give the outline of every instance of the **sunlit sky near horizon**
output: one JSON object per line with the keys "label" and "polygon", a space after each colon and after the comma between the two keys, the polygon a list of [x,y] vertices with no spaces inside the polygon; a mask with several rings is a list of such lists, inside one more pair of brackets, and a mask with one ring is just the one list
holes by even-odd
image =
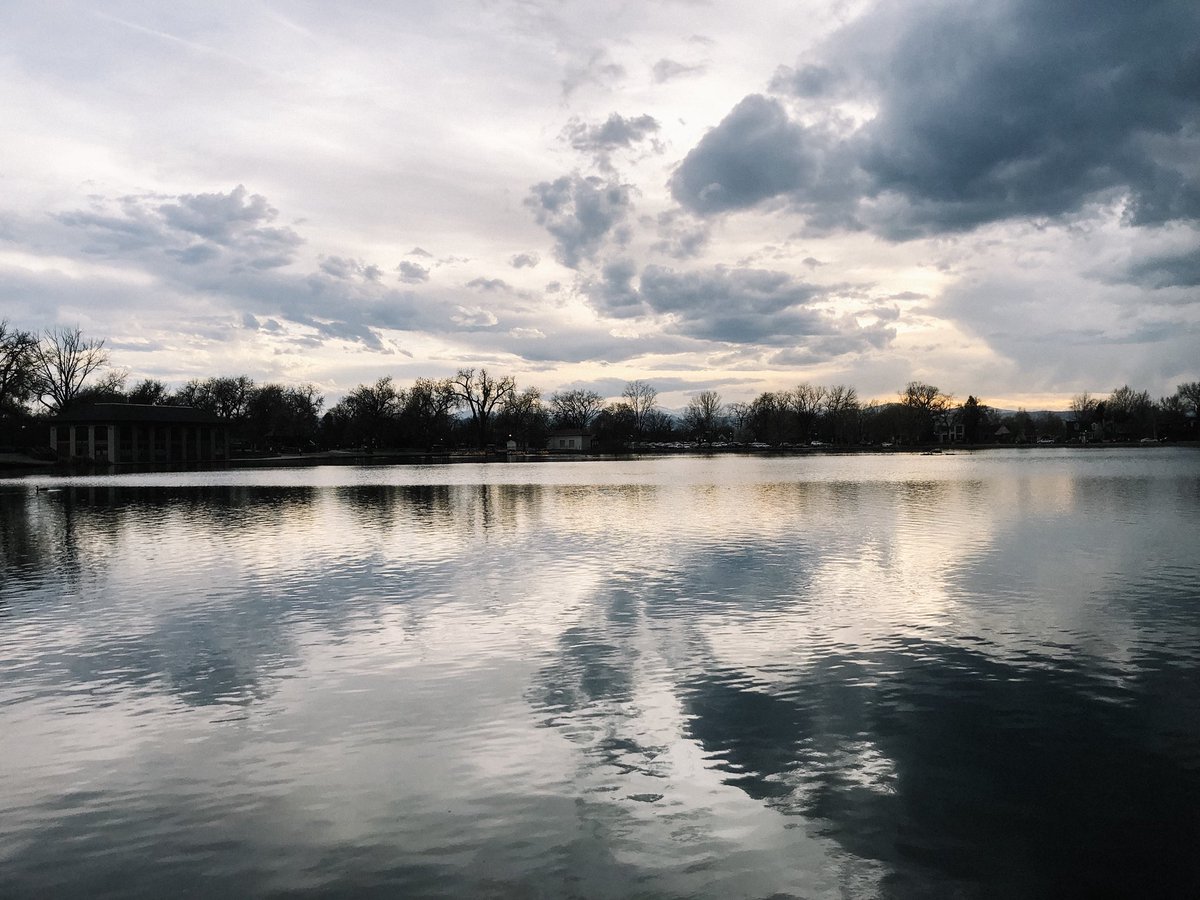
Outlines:
{"label": "sunlit sky near horizon", "polygon": [[114,365],[177,385],[190,378],[247,373],[259,381],[314,382],[331,402],[362,381],[448,376],[462,366],[483,366],[544,390],[586,387],[612,398],[634,377],[650,381],[668,408],[707,388],[731,402],[804,382],[854,384],[864,398],[890,398],[913,378],[1002,407],[1064,408],[1072,394],[1131,385],[1159,397],[1200,373],[1200,3],[1021,0],[906,2],[501,2],[299,2],[243,0],[199,4],[16,0],[0,16],[0,110],[6,125],[0,167],[0,317],[28,330],[71,324],[107,341]]}

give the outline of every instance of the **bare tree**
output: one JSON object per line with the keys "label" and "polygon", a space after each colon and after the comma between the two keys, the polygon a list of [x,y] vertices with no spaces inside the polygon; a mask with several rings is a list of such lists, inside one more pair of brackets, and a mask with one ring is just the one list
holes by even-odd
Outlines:
{"label": "bare tree", "polygon": [[788,398],[786,392],[765,392],[754,399],[750,404],[749,425],[754,439],[776,445],[782,443],[787,437]]}
{"label": "bare tree", "polygon": [[642,434],[646,427],[650,413],[654,410],[657,400],[657,390],[647,383],[641,380],[635,380],[627,383],[622,395],[632,411],[634,431],[637,435]]}
{"label": "bare tree", "polygon": [[519,392],[514,391],[505,400],[501,406],[497,419],[498,423],[521,447],[526,449],[531,446],[543,446],[549,422],[549,413],[541,398],[541,392],[535,387],[529,387]]}
{"label": "bare tree", "polygon": [[35,362],[38,339],[31,333],[12,328],[6,320],[0,320],[0,413],[17,410],[30,398],[36,383]]}
{"label": "bare tree", "polygon": [[555,425],[560,428],[587,429],[603,407],[605,399],[598,393],[592,390],[577,389],[557,392],[550,397]]}
{"label": "bare tree", "polygon": [[401,392],[396,389],[390,376],[381,377],[374,385],[358,385],[330,410],[331,420],[341,422],[344,427],[344,437],[371,448],[387,444],[392,436],[395,424],[404,400]]}
{"label": "bare tree", "polygon": [[1153,404],[1147,391],[1136,391],[1126,385],[1114,390],[1107,399],[1105,413],[1105,426],[1115,438],[1130,439],[1143,435],[1154,435]]}
{"label": "bare tree", "polygon": [[803,441],[810,440],[823,408],[828,391],[824,386],[802,383],[793,390],[787,393],[788,403],[795,417],[798,429],[798,436]]}
{"label": "bare tree", "polygon": [[133,404],[156,405],[168,405],[171,399],[170,392],[162,381],[155,379],[143,379],[128,392],[128,401]]}
{"label": "bare tree", "polygon": [[925,441],[932,438],[937,420],[950,409],[953,403],[953,396],[944,393],[936,386],[917,381],[907,383],[905,390],[900,393],[900,401],[906,412],[912,429],[912,438],[918,441]]}
{"label": "bare tree", "polygon": [[685,426],[689,432],[699,439],[705,441],[711,441],[722,424],[722,403],[719,393],[709,390],[698,392],[691,398],[685,411],[684,418]]}
{"label": "bare tree", "polygon": [[824,402],[824,410],[828,425],[828,432],[835,444],[847,443],[858,438],[852,436],[859,406],[857,392],[854,387],[839,384],[828,388]]}
{"label": "bare tree", "polygon": [[452,383],[448,380],[435,380],[419,377],[405,394],[401,418],[405,435],[416,446],[431,446],[445,439],[449,432],[450,414],[460,403],[454,392]]}
{"label": "bare tree", "polygon": [[1086,434],[1098,420],[1102,412],[1102,403],[1085,391],[1081,394],[1075,395],[1070,402],[1070,409],[1074,417],[1077,430],[1082,434]]}
{"label": "bare tree", "polygon": [[745,439],[747,428],[751,418],[752,407],[750,403],[742,401],[728,403],[727,411],[736,439],[741,440]]}
{"label": "bare tree", "polygon": [[1177,385],[1177,395],[1188,409],[1195,414],[1200,415],[1200,381],[1194,381]]}
{"label": "bare tree", "polygon": [[235,422],[243,420],[248,412],[248,406],[255,387],[254,381],[246,375],[214,377],[190,381],[179,390],[175,398],[178,404],[184,406],[191,406],[209,411],[226,421]]}
{"label": "bare tree", "polygon": [[494,412],[498,406],[509,399],[515,392],[515,379],[511,376],[496,378],[490,376],[486,369],[476,370],[472,368],[460,370],[450,382],[453,394],[469,408],[476,430],[479,446],[486,446],[490,423]]}
{"label": "bare tree", "polygon": [[86,339],[78,327],[64,328],[46,330],[36,348],[34,358],[35,392],[46,407],[54,411],[62,411],[80,395],[88,379],[95,371],[108,364],[109,357],[102,340]]}

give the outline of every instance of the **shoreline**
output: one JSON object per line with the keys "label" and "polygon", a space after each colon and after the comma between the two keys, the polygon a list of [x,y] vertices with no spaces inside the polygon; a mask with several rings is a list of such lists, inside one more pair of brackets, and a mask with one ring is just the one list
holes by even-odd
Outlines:
{"label": "shoreline", "polygon": [[101,465],[77,464],[50,461],[16,453],[0,453],[0,478],[20,478],[36,475],[109,475],[150,472],[199,471],[264,468],[298,468],[328,465],[429,465],[433,464],[574,461],[694,455],[732,455],[775,456],[899,454],[936,456],[1010,449],[1034,453],[1066,449],[1078,449],[1091,452],[1103,450],[1150,450],[1167,447],[1200,449],[1200,441],[1178,441],[1145,443],[1135,442],[1040,444],[987,444],[915,445],[899,447],[870,446],[769,447],[686,445],[638,448],[621,451],[589,453],[455,451],[435,453],[411,450],[393,450],[369,452],[337,450],[303,454],[244,457],[213,463],[122,463]]}

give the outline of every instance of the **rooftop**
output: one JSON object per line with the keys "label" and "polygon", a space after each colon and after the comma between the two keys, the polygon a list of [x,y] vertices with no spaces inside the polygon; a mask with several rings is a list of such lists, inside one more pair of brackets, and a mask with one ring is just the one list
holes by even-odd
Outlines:
{"label": "rooftop", "polygon": [[72,407],[51,419],[56,423],[100,424],[107,423],[188,424],[219,424],[221,420],[210,412],[193,407],[119,403],[93,403]]}

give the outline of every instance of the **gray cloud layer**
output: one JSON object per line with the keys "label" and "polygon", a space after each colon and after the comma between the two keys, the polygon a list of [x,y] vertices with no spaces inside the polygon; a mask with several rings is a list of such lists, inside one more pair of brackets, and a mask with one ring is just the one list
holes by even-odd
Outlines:
{"label": "gray cloud layer", "polygon": [[719,267],[693,272],[680,272],[656,265],[645,266],[639,277],[634,263],[622,259],[605,265],[599,278],[588,282],[585,289],[592,305],[605,315],[624,318],[652,315],[665,318],[665,331],[698,340],[777,347],[816,346],[812,340],[819,337],[826,357],[886,345],[894,336],[894,330],[883,326],[861,327],[853,316],[837,317],[817,305],[834,294],[834,289],[807,284],[786,273],[770,270]]}
{"label": "gray cloud layer", "polygon": [[612,239],[619,245],[628,240],[628,230],[623,224],[632,208],[631,187],[614,179],[606,180],[594,176],[586,177],[576,174],[561,177],[552,182],[542,182],[532,188],[525,204],[534,211],[535,220],[549,232],[555,241],[555,257],[564,265],[576,269],[584,260],[592,258],[607,240]]}
{"label": "gray cloud layer", "polygon": [[[1019,217],[1056,217],[1077,213],[1089,203],[1125,199],[1127,222],[1138,225],[1200,219],[1200,7],[1191,0],[1079,3],[1066,0],[999,0],[977,3],[942,0],[922,5],[887,1],[833,37],[817,58],[780,73],[772,84],[823,121],[818,128],[793,119],[780,99],[749,95],[687,155],[672,179],[673,196],[685,207],[708,216],[776,200],[806,213],[818,228],[837,223],[861,226],[892,239],[965,230],[981,224]],[[851,97],[875,104],[877,115],[849,130],[830,104]]]}

